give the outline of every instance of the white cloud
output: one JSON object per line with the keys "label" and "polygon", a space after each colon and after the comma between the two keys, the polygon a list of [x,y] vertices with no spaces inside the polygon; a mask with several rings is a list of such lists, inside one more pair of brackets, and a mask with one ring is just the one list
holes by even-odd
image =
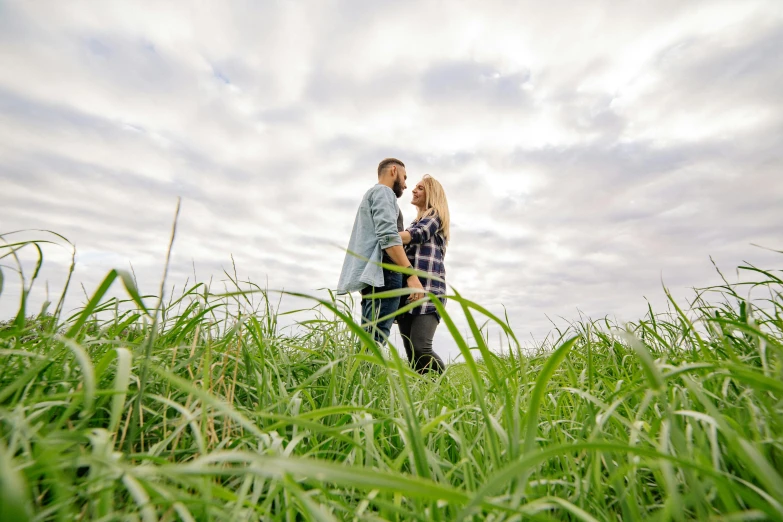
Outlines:
{"label": "white cloud", "polygon": [[[331,244],[346,245],[360,195],[373,183],[376,163],[385,156],[401,156],[413,180],[427,171],[442,181],[449,195],[454,230],[447,260],[448,280],[465,295],[501,313],[503,304],[521,337],[546,335],[549,317],[610,314],[632,320],[646,311],[645,296],[662,303],[661,280],[680,289],[715,282],[709,255],[727,269],[746,258],[763,263],[779,263],[778,256],[748,246],[752,242],[777,247],[782,214],[779,143],[783,135],[783,99],[781,95],[783,11],[775,1],[632,4],[490,2],[449,4],[412,2],[380,4],[350,1],[311,4],[247,3],[223,5],[34,2],[0,6],[0,232],[26,228],[54,229],[72,239],[79,249],[76,279],[92,290],[108,269],[131,262],[146,292],[157,292],[176,196],[184,197],[171,274],[180,285],[195,265],[200,278],[219,277],[234,255],[240,274],[273,287],[307,291],[335,285],[343,254]],[[64,280],[67,252],[55,250],[43,274],[54,288]],[[8,282],[0,303],[2,316],[15,312],[14,287]],[[399,201],[407,220],[413,215],[408,193]],[[448,344],[444,328],[437,341]]]}

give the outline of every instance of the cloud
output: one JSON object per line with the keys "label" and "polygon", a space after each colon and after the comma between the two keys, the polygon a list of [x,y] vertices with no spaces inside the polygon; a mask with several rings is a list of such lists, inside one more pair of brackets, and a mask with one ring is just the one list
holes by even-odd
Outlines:
{"label": "cloud", "polygon": [[523,89],[530,79],[530,72],[526,70],[512,74],[503,74],[496,68],[488,64],[461,61],[441,63],[434,65],[424,73],[421,81],[422,87],[422,97],[425,102],[437,104],[444,102],[451,104],[461,104],[494,106],[495,105],[509,109],[520,108],[528,103],[528,97]]}
{"label": "cloud", "polygon": [[[646,312],[646,298],[663,307],[662,281],[682,297],[689,287],[716,282],[709,255],[725,270],[746,259],[768,266],[780,262],[777,255],[751,247],[750,242],[778,248],[783,195],[779,146],[783,133],[782,65],[783,15],[772,1],[669,3],[650,5],[571,4],[567,14],[555,4],[488,2],[480,4],[394,3],[339,2],[306,6],[250,2],[217,8],[173,2],[154,11],[115,4],[16,3],[0,6],[0,232],[41,227],[62,233],[78,246],[76,280],[91,292],[110,268],[132,264],[144,291],[157,292],[177,198],[183,197],[170,280],[180,286],[195,268],[200,278],[222,280],[224,268],[233,274],[232,256],[241,277],[290,290],[310,291],[335,285],[352,225],[360,197],[375,181],[375,167],[382,157],[397,156],[407,163],[410,186],[425,172],[439,178],[448,193],[453,229],[446,265],[448,279],[459,292],[501,314],[506,310],[520,337],[543,338],[552,326],[546,318],[613,315],[630,320]],[[55,289],[67,272],[68,250],[51,249],[42,277]],[[9,282],[0,300],[0,316],[14,313],[18,288]],[[452,358],[457,350],[442,328],[436,340]],[[407,222],[414,216],[409,192],[399,201]],[[80,302],[77,284],[69,306]],[[467,326],[452,303],[461,330]]]}

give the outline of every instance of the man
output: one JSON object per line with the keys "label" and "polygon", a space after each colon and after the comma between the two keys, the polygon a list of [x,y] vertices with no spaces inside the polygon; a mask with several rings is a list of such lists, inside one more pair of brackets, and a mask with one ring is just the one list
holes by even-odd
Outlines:
{"label": "man", "polygon": [[361,290],[362,317],[368,332],[373,332],[376,342],[384,343],[389,335],[394,318],[386,319],[375,324],[371,323],[397,311],[400,300],[399,296],[382,299],[374,299],[372,294],[402,288],[406,278],[408,287],[421,289],[421,293],[414,294],[413,299],[423,298],[423,286],[416,275],[409,276],[382,268],[378,263],[395,264],[401,267],[412,268],[405,253],[399,233],[404,229],[402,215],[396,200],[401,197],[405,189],[407,176],[404,163],[394,158],[386,158],[378,164],[378,183],[364,194],[357,213],[337,289],[338,295]]}

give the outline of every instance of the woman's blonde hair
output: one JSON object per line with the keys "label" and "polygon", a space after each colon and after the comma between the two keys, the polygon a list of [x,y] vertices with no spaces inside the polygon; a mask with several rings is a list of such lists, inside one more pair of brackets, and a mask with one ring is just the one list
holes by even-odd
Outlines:
{"label": "woman's blonde hair", "polygon": [[417,221],[426,216],[437,215],[440,221],[440,227],[438,231],[444,237],[444,246],[448,244],[450,235],[449,232],[449,209],[445,192],[441,184],[434,178],[428,174],[425,174],[421,181],[425,189],[425,201],[424,210],[419,209],[417,216]]}

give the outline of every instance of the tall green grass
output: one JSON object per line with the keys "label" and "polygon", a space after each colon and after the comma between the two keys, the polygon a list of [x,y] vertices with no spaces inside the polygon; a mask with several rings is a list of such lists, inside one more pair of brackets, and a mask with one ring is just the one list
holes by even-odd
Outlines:
{"label": "tall green grass", "polygon": [[[628,324],[582,320],[557,333],[552,346],[521,348],[507,322],[459,294],[450,295],[450,307],[439,311],[463,358],[440,375],[418,376],[391,349],[379,349],[354,319],[350,302],[314,298],[296,330],[280,329],[277,304],[280,296],[226,273],[227,290],[196,283],[166,300],[140,295],[131,275],[112,270],[82,310],[65,317],[61,304],[32,315],[25,302],[37,274],[25,276],[19,314],[0,327],[0,520],[783,520],[783,306],[781,273],[742,266],[753,281],[701,290],[686,307],[670,299],[669,309]],[[6,284],[22,248],[43,256],[43,241],[13,243],[9,235],[0,252]],[[502,357],[489,349],[485,335],[487,321],[502,329],[507,344]],[[468,333],[460,332],[449,312],[458,309],[467,317]],[[111,286],[122,284],[128,299],[107,298]]]}

